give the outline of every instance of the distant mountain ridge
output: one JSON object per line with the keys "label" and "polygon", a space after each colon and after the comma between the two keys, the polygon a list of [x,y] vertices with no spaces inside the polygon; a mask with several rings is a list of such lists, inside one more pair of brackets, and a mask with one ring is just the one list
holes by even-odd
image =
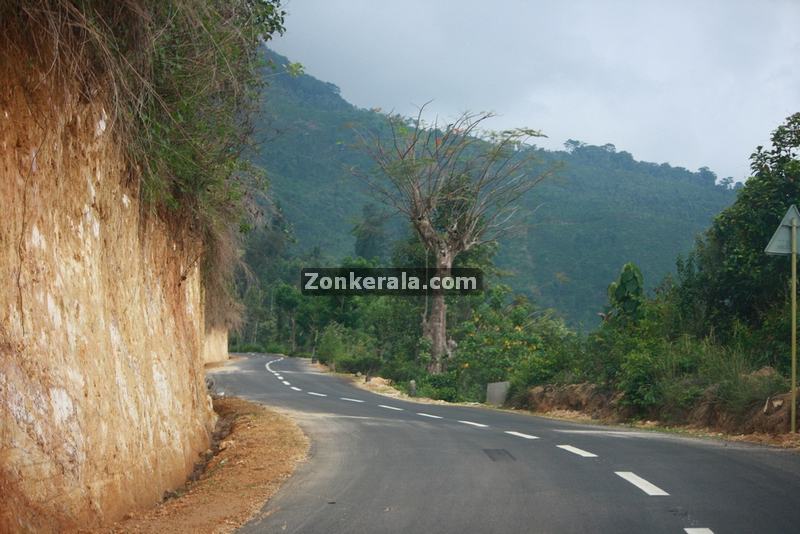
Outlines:
{"label": "distant mountain ridge", "polygon": [[[630,153],[616,150],[612,145],[594,146],[570,140],[565,151],[536,150],[543,166],[562,161],[562,168],[558,175],[537,187],[522,200],[521,218],[526,224],[523,232],[501,243],[497,265],[515,274],[505,282],[543,306],[556,308],[573,326],[594,327],[606,301],[606,289],[627,260],[639,264],[649,289],[674,270],[676,256],[690,250],[696,236],[706,228],[717,213],[733,202],[737,193],[724,185],[715,185],[716,176],[706,168],[696,172],[669,165],[636,161]],[[386,121],[379,112],[358,108],[342,99],[336,86],[305,74],[293,78],[279,69],[265,71],[269,85],[264,94],[263,115],[258,134],[263,143],[254,161],[267,169],[273,194],[294,229],[299,250],[307,251],[317,247],[324,253],[338,259],[353,254],[354,238],[349,234],[365,203],[379,204],[362,182],[347,170],[352,166],[370,167],[370,161],[357,148],[352,126],[369,129]],[[266,56],[278,66],[290,63],[287,58],[268,50]]]}

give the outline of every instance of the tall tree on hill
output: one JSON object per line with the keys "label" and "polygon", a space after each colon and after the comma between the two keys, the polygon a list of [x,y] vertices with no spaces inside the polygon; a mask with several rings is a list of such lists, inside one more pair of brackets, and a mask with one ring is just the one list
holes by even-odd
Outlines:
{"label": "tall tree on hill", "polygon": [[[385,202],[407,217],[426,250],[434,260],[436,269],[449,271],[458,255],[478,245],[493,242],[512,229],[517,199],[545,178],[545,174],[531,175],[532,150],[527,150],[526,141],[531,138],[544,136],[538,130],[516,129],[499,132],[482,131],[483,123],[494,115],[490,113],[464,113],[452,123],[426,125],[422,119],[424,105],[414,120],[395,115],[388,117],[388,134],[360,134],[361,141],[380,171],[377,176],[365,176],[373,191]],[[431,307],[424,310],[422,320],[423,335],[431,342],[430,374],[445,372],[448,347],[445,299],[443,293],[434,293],[431,299]]]}

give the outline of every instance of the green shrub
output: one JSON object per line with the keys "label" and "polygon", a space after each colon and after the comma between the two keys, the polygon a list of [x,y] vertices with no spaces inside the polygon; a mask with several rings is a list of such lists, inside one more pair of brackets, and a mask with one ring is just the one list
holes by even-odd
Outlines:
{"label": "green shrub", "polygon": [[256,353],[264,353],[269,351],[265,350],[263,346],[257,343],[243,343],[241,344],[233,344],[229,347],[229,351],[235,353],[247,353],[251,352]]}
{"label": "green shrub", "polygon": [[418,396],[451,402],[456,402],[460,400],[458,392],[458,377],[456,372],[452,370],[438,375],[425,375],[418,383]]}
{"label": "green shrub", "polygon": [[287,354],[290,352],[288,346],[282,343],[273,341],[267,343],[265,347],[264,352],[275,354]]}
{"label": "green shrub", "polygon": [[624,265],[618,279],[608,287],[608,294],[612,317],[618,320],[627,321],[637,321],[641,316],[641,310],[644,303],[644,282],[642,273],[636,265],[630,262]]}
{"label": "green shrub", "polygon": [[641,412],[649,410],[661,401],[661,393],[658,386],[657,377],[657,371],[655,361],[651,354],[644,352],[634,351],[626,355],[621,365],[621,371],[618,382],[618,389],[624,393],[622,404],[634,407]]}
{"label": "green shrub", "polygon": [[775,374],[761,376],[750,374],[730,378],[720,382],[717,394],[724,411],[738,419],[742,418],[755,406],[762,405],[767,398],[773,395],[785,392],[788,386],[787,380],[782,376]]}
{"label": "green shrub", "polygon": [[666,378],[659,381],[658,388],[661,398],[661,405],[658,409],[658,416],[662,421],[679,423],[684,422],[689,411],[693,408],[701,397],[705,389],[700,379],[694,375],[682,378]]}
{"label": "green shrub", "polygon": [[325,327],[320,337],[317,349],[319,361],[323,363],[327,363],[337,360],[346,355],[345,329],[340,323],[332,322]]}

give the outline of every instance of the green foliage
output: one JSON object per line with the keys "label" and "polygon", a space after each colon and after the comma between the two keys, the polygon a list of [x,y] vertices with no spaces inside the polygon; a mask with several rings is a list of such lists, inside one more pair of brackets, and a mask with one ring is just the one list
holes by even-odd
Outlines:
{"label": "green foliage", "polygon": [[657,368],[652,353],[633,351],[625,356],[621,365],[621,372],[617,384],[617,388],[624,393],[623,403],[635,407],[640,410],[647,410],[660,403],[661,398],[657,380]]}
{"label": "green foliage", "polygon": [[541,339],[529,327],[531,309],[523,303],[503,307],[499,303],[490,301],[477,309],[470,320],[462,324],[459,335],[460,339],[455,363],[461,374],[459,382],[461,393],[468,400],[484,400],[486,383],[506,380],[513,367],[526,365],[530,369],[537,362],[534,373],[551,376],[550,363],[541,351]]}
{"label": "green foliage", "polygon": [[250,352],[259,353],[270,352],[265,349],[265,347],[259,344],[249,343],[243,343],[241,344],[233,344],[229,346],[229,351],[233,353],[246,353]]}
{"label": "green foliage", "polygon": [[[785,260],[765,257],[763,248],[787,206],[797,198],[796,118],[791,120],[772,137],[776,147],[753,154],[754,176],[739,192],[737,203],[722,212],[697,244],[657,286],[645,285],[667,273],[676,253],[689,250],[692,238],[736,194],[726,186],[715,186],[715,176],[706,168],[694,173],[664,165],[642,163],[610,146],[592,147],[572,141],[564,153],[538,152],[542,160],[565,162],[564,179],[542,187],[536,205],[544,203],[527,235],[499,246],[498,265],[522,273],[506,287],[498,282],[504,272],[494,266],[496,247],[477,247],[457,259],[464,266],[476,266],[488,272],[489,290],[481,296],[448,300],[448,321],[457,344],[446,373],[431,377],[426,371],[432,350],[418,323],[426,304],[423,298],[345,297],[285,298],[286,286],[295,286],[300,265],[378,265],[386,253],[372,254],[375,234],[394,242],[389,254],[395,265],[424,265],[432,260],[403,222],[389,218],[385,225],[366,207],[368,196],[350,177],[345,167],[366,165],[362,157],[349,147],[353,138],[347,123],[379,129],[383,116],[351,107],[339,97],[336,88],[307,76],[292,78],[281,72],[269,90],[270,128],[281,130],[283,136],[257,156],[271,168],[274,185],[299,238],[296,245],[286,222],[255,230],[247,246],[247,257],[254,261],[257,287],[244,292],[249,307],[245,334],[251,342],[288,344],[291,335],[286,317],[295,316],[297,349],[335,364],[338,370],[378,373],[405,387],[415,379],[419,395],[454,401],[482,401],[487,382],[509,380],[516,396],[536,384],[590,382],[621,395],[624,413],[682,423],[699,402],[710,403],[727,415],[740,418],[768,396],[785,389],[787,313]],[[577,323],[595,315],[607,298],[606,320],[589,335],[576,334],[553,314],[512,293],[521,291],[538,304],[556,303]],[[357,220],[358,210],[365,210],[352,235],[347,221]],[[357,259],[345,257],[353,248],[353,238],[359,241]],[[534,201],[523,199],[522,209],[532,208]],[[632,260],[616,272],[623,258]],[[772,364],[778,372],[759,369]]]}
{"label": "green foliage", "polygon": [[318,357],[320,362],[325,363],[347,356],[347,348],[345,340],[345,330],[343,326],[335,322],[327,325],[323,331],[319,341],[318,352]]}
{"label": "green foliage", "polygon": [[776,257],[764,255],[764,248],[790,205],[800,202],[800,161],[797,156],[800,145],[800,113],[790,116],[772,135],[773,148],[759,147],[751,157],[751,167],[754,174],[740,191],[736,202],[717,216],[711,226],[687,258],[678,263],[678,282],[674,295],[682,320],[681,327],[698,336],[713,335],[722,342],[731,342],[743,329],[758,336],[768,350],[770,363],[779,367],[785,365],[786,343],[786,325],[782,319],[788,298],[788,263],[785,257]]}
{"label": "green foliage", "polygon": [[386,215],[378,210],[378,208],[371,204],[365,204],[362,209],[362,219],[352,228],[351,233],[356,239],[354,249],[355,255],[362,258],[382,260],[385,255],[387,247],[387,237],[385,227]]}
{"label": "green foliage", "polygon": [[326,326],[320,339],[318,350],[318,358],[323,363],[333,364],[337,371],[345,372],[371,374],[375,373],[381,367],[381,360],[375,353],[372,338],[362,332],[349,329],[337,323],[333,322]]}
{"label": "green foliage", "polygon": [[635,321],[640,318],[640,310],[644,301],[644,282],[642,274],[638,267],[634,264],[629,262],[623,266],[623,268],[618,279],[609,286],[608,290],[609,300],[612,310],[613,316],[621,320]]}
{"label": "green foliage", "polygon": [[[519,201],[520,231],[501,242],[496,264],[511,276],[505,281],[515,292],[524,294],[543,308],[555,308],[574,327],[595,328],[607,297],[607,284],[617,277],[619,266],[628,260],[638,264],[652,285],[674,269],[676,255],[690,251],[696,235],[708,227],[714,215],[734,201],[735,191],[726,186],[714,184],[713,172],[691,172],[680,167],[636,161],[628,152],[617,151],[613,146],[594,146],[573,142],[564,151],[554,152],[530,148],[541,162],[532,175],[560,164],[561,170]],[[341,98],[337,87],[306,75],[293,78],[283,72],[271,79],[264,96],[264,119],[259,122],[260,137],[268,141],[254,160],[269,170],[272,188],[294,226],[300,253],[319,247],[338,260],[353,252],[355,237],[351,233],[352,221],[359,220],[363,206],[373,201],[364,181],[353,177],[350,168],[370,169],[370,161],[357,149],[354,131],[380,131],[385,122],[382,113],[354,107]],[[389,241],[404,239],[407,231],[406,223],[396,216],[387,218],[385,229]],[[276,64],[287,64],[287,59],[270,51],[269,56]]]}
{"label": "green foliage", "polygon": [[436,375],[432,375],[425,373],[422,378],[418,381],[418,395],[424,397],[451,402],[456,402],[463,399],[459,394],[458,377],[457,371],[452,370]]}

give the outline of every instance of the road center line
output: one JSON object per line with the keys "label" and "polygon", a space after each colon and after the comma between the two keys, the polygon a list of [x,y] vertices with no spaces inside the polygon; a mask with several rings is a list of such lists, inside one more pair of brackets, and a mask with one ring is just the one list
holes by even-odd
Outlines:
{"label": "road center line", "polygon": [[577,455],[584,457],[590,458],[597,457],[597,455],[593,453],[568,445],[557,445],[557,447]]}
{"label": "road center line", "polygon": [[350,402],[363,403],[364,401],[362,400],[344,397],[342,397],[339,399]]}
{"label": "road center line", "polygon": [[278,374],[276,372],[271,369],[271,365],[280,361],[284,359],[282,357],[275,360],[273,360],[264,365],[266,369],[274,374]]}
{"label": "road center line", "polygon": [[290,390],[291,389],[295,391],[303,391],[299,388],[294,386],[291,386]]}
{"label": "road center line", "polygon": [[403,409],[398,407],[391,406],[379,404],[379,407],[391,410],[399,411],[403,411]]}
{"label": "road center line", "polygon": [[290,386],[291,385],[289,381],[283,380],[282,383],[287,386]]}
{"label": "road center line", "polygon": [[616,472],[614,473],[637,487],[650,496],[668,496],[669,494],[646,480],[631,472]]}
{"label": "road center line", "polygon": [[442,417],[440,416],[429,414],[421,412],[417,412],[417,415],[424,417],[426,417],[436,419],[442,419]]}
{"label": "road center line", "polygon": [[328,395],[324,394],[315,392],[306,392],[310,395],[322,397],[326,397]]}
{"label": "road center line", "polygon": [[536,439],[540,439],[536,436],[535,436],[527,434],[514,431],[505,431],[505,433],[514,436],[526,439],[530,439],[531,440]]}
{"label": "road center line", "polygon": [[688,534],[714,534],[712,530],[708,528],[685,528],[684,531]]}
{"label": "road center line", "polygon": [[477,427],[484,428],[488,427],[488,425],[464,420],[458,420],[459,423],[465,424]]}

